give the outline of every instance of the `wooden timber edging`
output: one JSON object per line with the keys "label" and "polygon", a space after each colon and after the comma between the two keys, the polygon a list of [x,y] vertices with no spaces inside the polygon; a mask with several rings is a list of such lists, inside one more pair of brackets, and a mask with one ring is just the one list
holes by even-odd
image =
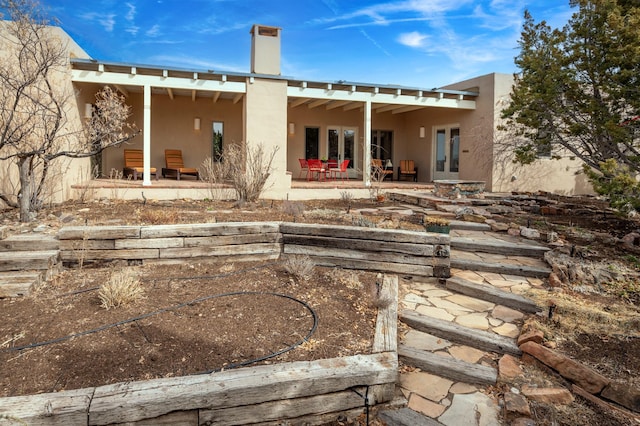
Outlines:
{"label": "wooden timber edging", "polygon": [[247,259],[276,259],[282,254],[308,255],[319,265],[423,276],[450,277],[450,235],[414,231],[329,225],[271,222],[239,222],[235,223],[220,223],[132,226],[88,226],[64,227],[58,232],[61,259],[66,264],[107,261],[119,259],[133,261],[156,262],[192,259],[243,257]]}
{"label": "wooden timber edging", "polygon": [[[331,422],[346,414],[354,418],[371,406],[389,402],[395,397],[395,386],[398,376],[397,331],[398,293],[398,278],[394,275],[381,275],[381,297],[391,301],[387,306],[379,307],[371,354],[319,360],[255,366],[200,375],[119,383],[96,387],[45,394],[0,398],[0,417],[28,424],[53,425],[66,424],[85,425],[132,424],[139,421],[145,424],[174,424],[191,425],[214,424],[229,425],[236,424],[293,422],[297,424]],[[105,241],[98,239],[113,235],[102,229],[82,230],[66,229],[63,236],[81,235],[84,241]],[[118,237],[138,234],[128,228],[115,231]],[[169,231],[156,229],[158,238],[174,238]],[[235,227],[218,228],[218,233],[235,232]]]}

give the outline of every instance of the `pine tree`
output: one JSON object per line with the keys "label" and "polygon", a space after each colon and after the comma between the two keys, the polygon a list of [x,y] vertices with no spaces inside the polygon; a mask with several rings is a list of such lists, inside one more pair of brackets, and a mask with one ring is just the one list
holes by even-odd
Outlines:
{"label": "pine tree", "polygon": [[633,178],[640,173],[640,90],[640,3],[636,0],[573,0],[569,3],[576,10],[567,25],[560,29],[553,29],[544,22],[536,23],[529,12],[525,12],[525,20],[519,43],[520,52],[514,61],[520,70],[512,90],[510,103],[503,113],[506,123],[503,127],[522,137],[514,148],[516,161],[525,164],[533,163],[542,152],[551,152],[555,158],[564,155],[575,156],[584,162],[586,172],[596,190],[611,197],[615,206],[640,207],[640,187]]}

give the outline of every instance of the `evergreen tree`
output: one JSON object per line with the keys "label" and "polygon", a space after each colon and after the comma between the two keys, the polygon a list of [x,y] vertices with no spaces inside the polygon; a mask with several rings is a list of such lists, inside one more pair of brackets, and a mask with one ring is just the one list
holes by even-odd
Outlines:
{"label": "evergreen tree", "polygon": [[640,208],[640,187],[634,177],[640,173],[640,101],[640,3],[636,0],[571,0],[570,5],[577,10],[563,29],[552,29],[543,21],[537,24],[527,10],[519,44],[521,51],[514,61],[520,70],[512,91],[510,104],[503,112],[507,127],[521,137],[514,148],[516,161],[525,164],[534,162],[540,153],[551,152],[554,157],[565,155],[575,156],[584,162],[586,172],[597,191],[610,196],[613,205]]}

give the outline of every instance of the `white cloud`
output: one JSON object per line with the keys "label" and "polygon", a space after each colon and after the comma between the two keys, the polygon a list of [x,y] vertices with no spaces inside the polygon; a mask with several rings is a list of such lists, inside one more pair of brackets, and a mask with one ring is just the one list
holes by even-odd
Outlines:
{"label": "white cloud", "polygon": [[429,37],[426,35],[415,31],[413,32],[400,34],[398,38],[398,42],[403,45],[416,48],[416,47],[420,47],[424,46],[424,41]]}
{"label": "white cloud", "polygon": [[156,24],[150,28],[150,29],[145,32],[145,35],[149,37],[157,37],[162,34],[161,33],[160,29],[160,25]]}
{"label": "white cloud", "polygon": [[128,9],[128,11],[125,16],[125,19],[128,21],[132,21],[135,19],[136,11],[136,6],[130,3],[125,3],[125,7],[126,5]]}
{"label": "white cloud", "polygon": [[138,33],[140,28],[137,26],[131,26],[127,28],[124,31],[134,36]]}
{"label": "white cloud", "polygon": [[107,32],[112,32],[114,28],[116,23],[115,19],[117,15],[112,13],[108,14],[102,14],[95,12],[91,12],[80,15],[80,17],[85,20],[98,22]]}

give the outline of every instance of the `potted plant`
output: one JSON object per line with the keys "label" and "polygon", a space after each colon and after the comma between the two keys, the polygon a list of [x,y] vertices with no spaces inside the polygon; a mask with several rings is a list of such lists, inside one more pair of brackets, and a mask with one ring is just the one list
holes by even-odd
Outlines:
{"label": "potted plant", "polygon": [[424,225],[427,232],[441,233],[445,234],[449,234],[450,230],[450,223],[448,219],[442,217],[434,216],[426,216],[425,214],[424,221]]}

